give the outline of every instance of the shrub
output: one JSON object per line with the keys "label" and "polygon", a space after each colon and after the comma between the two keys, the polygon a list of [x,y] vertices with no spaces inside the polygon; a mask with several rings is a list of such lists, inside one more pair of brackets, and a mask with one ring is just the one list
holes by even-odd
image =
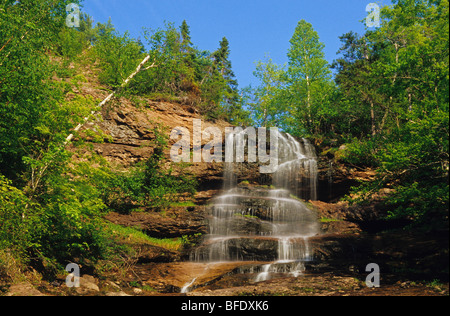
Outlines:
{"label": "shrub", "polygon": [[0,249],[8,249],[19,256],[24,254],[26,250],[34,245],[33,240],[34,232],[40,227],[38,220],[41,210],[38,205],[34,204],[18,189],[12,186],[10,181],[0,174]]}
{"label": "shrub", "polygon": [[99,78],[101,82],[115,88],[121,85],[126,78],[131,74],[144,57],[142,44],[130,37],[128,33],[121,35],[116,31],[110,22],[106,24],[100,24],[96,27],[98,33],[94,48],[96,54],[99,60],[102,71],[100,74]]}

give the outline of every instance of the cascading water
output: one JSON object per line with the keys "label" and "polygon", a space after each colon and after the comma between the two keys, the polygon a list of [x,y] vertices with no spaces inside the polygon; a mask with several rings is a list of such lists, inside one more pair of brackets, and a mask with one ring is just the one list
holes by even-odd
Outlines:
{"label": "cascading water", "polygon": [[[274,188],[254,187],[238,187],[233,163],[225,163],[224,176],[224,193],[216,198],[210,207],[209,234],[202,245],[191,254],[191,260],[199,262],[253,261],[273,263],[261,265],[254,280],[258,282],[270,279],[272,275],[288,274],[296,277],[304,271],[304,262],[312,259],[307,238],[318,234],[319,230],[318,222],[315,212],[309,209],[299,198],[316,200],[317,174],[317,164],[315,150],[308,140],[304,139],[298,141],[290,135],[278,132],[278,170],[272,175]],[[245,136],[245,132],[228,134],[236,140],[235,145]]]}
{"label": "cascading water", "polygon": [[291,193],[304,199],[315,200],[317,199],[317,163],[315,150],[308,140],[304,139],[300,142],[288,134],[284,135],[279,132],[279,165],[277,170],[273,176],[273,183],[275,187],[282,188],[289,190]]}

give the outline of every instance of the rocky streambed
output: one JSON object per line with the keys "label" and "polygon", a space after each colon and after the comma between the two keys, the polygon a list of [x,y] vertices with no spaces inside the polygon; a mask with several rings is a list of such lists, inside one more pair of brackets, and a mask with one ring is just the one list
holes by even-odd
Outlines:
{"label": "rocky streambed", "polygon": [[[448,266],[448,237],[445,233],[433,235],[398,230],[380,231],[365,230],[367,222],[374,223],[377,215],[381,222],[382,214],[373,213],[373,206],[364,209],[351,207],[342,202],[341,203],[310,202],[309,206],[318,214],[319,234],[308,238],[310,259],[303,262],[304,268],[301,274],[294,276],[284,273],[274,274],[270,280],[256,282],[258,275],[262,273],[265,266],[279,259],[279,246],[280,239],[275,236],[230,236],[227,246],[228,253],[237,253],[245,260],[225,262],[194,261],[191,254],[206,258],[210,252],[209,246],[215,240],[206,240],[192,249],[175,252],[165,257],[147,255],[143,253],[139,262],[125,278],[129,282],[135,282],[143,288],[151,288],[147,295],[292,295],[448,295],[448,282],[434,287],[433,278],[441,277],[444,281],[448,274],[442,267]],[[176,236],[175,231],[181,234],[208,233],[207,220],[211,213],[207,204],[194,209],[178,209],[163,221],[159,221],[154,214],[131,215],[129,225],[137,225],[153,236]],[[253,212],[251,216],[236,216],[228,220],[237,221],[236,228],[238,232],[261,233],[263,220]],[[377,263],[381,270],[381,288],[375,289],[366,288],[365,280],[368,274],[365,269],[369,263]],[[121,224],[126,224],[126,215],[115,215],[110,220],[122,220]],[[304,238],[292,238],[290,242],[304,244]]]}
{"label": "rocky streambed", "polygon": [[[270,236],[261,236],[257,238],[237,238],[232,243],[254,261],[224,262],[193,262],[189,260],[193,249],[168,250],[157,246],[143,245],[134,245],[138,250],[132,263],[120,272],[113,270],[107,273],[98,274],[82,270],[83,280],[79,289],[70,289],[65,286],[64,276],[52,282],[41,281],[36,284],[24,283],[15,284],[6,290],[6,295],[62,295],[147,296],[170,295],[207,296],[233,296],[237,295],[254,296],[338,296],[401,295],[414,296],[449,295],[448,282],[435,280],[448,278],[448,237],[446,233],[431,235],[418,232],[364,230],[367,215],[372,223],[374,218],[370,206],[366,209],[355,209],[343,203],[312,202],[309,206],[317,212],[320,226],[320,234],[310,237],[311,260],[304,262],[304,270],[300,275],[294,276],[281,273],[265,281],[256,281],[264,266],[277,259],[279,240]],[[208,230],[207,221],[208,213],[206,205],[194,207],[178,207],[164,214],[152,212],[143,212],[128,214],[108,214],[109,221],[125,226],[138,227],[152,236],[180,238],[185,234],[206,234]],[[364,282],[368,274],[365,270],[367,263],[378,263],[381,270],[381,288],[368,288]],[[254,227],[260,219],[256,217],[243,217],[245,226]],[[199,192],[203,199],[208,194]],[[206,244],[200,244],[197,249],[202,249]],[[215,196],[214,192],[209,192],[211,197]]]}

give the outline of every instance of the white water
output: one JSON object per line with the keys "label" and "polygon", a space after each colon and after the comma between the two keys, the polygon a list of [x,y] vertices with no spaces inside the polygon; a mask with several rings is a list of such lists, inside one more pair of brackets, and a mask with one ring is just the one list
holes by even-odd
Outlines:
{"label": "white water", "polygon": [[300,242],[288,237],[279,238],[278,255],[278,260],[270,264],[264,265],[262,270],[255,279],[255,282],[259,282],[269,280],[272,273],[283,273],[295,277],[302,275],[305,270],[304,262],[312,259],[310,256],[307,236],[303,238],[303,247],[296,247],[296,243]]}
{"label": "white water", "polygon": [[[317,198],[317,164],[315,150],[308,140],[304,139],[297,141],[292,135],[279,133],[278,159],[279,163],[278,169],[272,176],[275,189],[241,188],[237,187],[237,178],[234,168],[234,163],[225,163],[224,176],[224,194],[214,199],[214,204],[210,207],[209,234],[204,244],[191,254],[191,260],[207,262],[244,261],[272,261],[272,263],[263,265],[254,279],[257,282],[268,280],[274,275],[283,273],[296,277],[302,274],[305,269],[304,262],[312,260],[308,238],[319,233],[317,215],[296,197],[313,200]],[[239,143],[245,135],[240,133],[227,135],[235,138],[234,144]],[[196,280],[182,288],[186,291]]]}
{"label": "white water", "polygon": [[272,265],[273,264],[267,264],[263,266],[263,271],[256,276],[255,282],[258,282],[265,281],[269,279],[270,272]]}
{"label": "white water", "polygon": [[191,282],[182,287],[181,292],[182,294],[187,293],[188,293],[190,287],[194,284],[197,279],[198,278],[194,278]]}

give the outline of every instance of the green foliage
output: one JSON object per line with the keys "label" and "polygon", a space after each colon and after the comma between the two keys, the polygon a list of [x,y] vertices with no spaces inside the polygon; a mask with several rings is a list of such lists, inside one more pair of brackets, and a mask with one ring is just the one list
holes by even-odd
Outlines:
{"label": "green foliage", "polygon": [[331,73],[323,52],[324,44],[319,41],[318,35],[310,23],[300,20],[290,41],[291,45],[288,52],[289,61],[287,67],[275,65],[271,59],[266,56],[266,61],[258,61],[254,74],[261,82],[260,86],[254,89],[250,89],[253,96],[247,98],[247,106],[250,110],[256,123],[262,126],[276,126],[296,136],[304,136],[316,134],[326,125],[325,121],[329,120],[330,115],[336,115],[332,106],[332,99],[335,95],[335,87],[331,80]]}
{"label": "green foliage", "polygon": [[355,189],[359,197],[355,202],[367,202],[381,189],[387,187],[393,189],[385,202],[391,210],[389,218],[407,220],[423,228],[434,229],[448,225],[448,172],[449,160],[448,149],[449,77],[448,50],[449,44],[448,1],[417,0],[411,1],[396,0],[392,5],[381,8],[382,24],[380,28],[368,31],[363,35],[350,32],[341,36],[342,46],[332,67],[336,72],[333,83],[323,52],[324,46],[310,24],[304,21],[299,22],[290,43],[288,68],[282,76],[283,69],[269,62],[258,64],[256,74],[263,84],[245,97],[256,123],[274,125],[297,136],[310,136],[318,140],[336,139],[334,146],[345,144],[345,148],[336,152],[339,160],[357,167],[372,167],[378,171],[375,179]]}
{"label": "green foliage", "polygon": [[[163,165],[164,151],[167,145],[167,136],[158,127],[154,129],[155,140],[152,146],[154,150],[153,154],[145,161],[138,163],[134,166],[122,171],[113,169],[104,161],[95,156],[90,157],[88,161],[80,164],[76,175],[83,178],[94,186],[99,193],[99,197],[108,208],[124,213],[128,213],[133,210],[140,208],[150,208],[156,210],[162,210],[179,202],[183,198],[188,198],[196,192],[197,182],[195,178],[183,170],[183,166],[178,166],[175,170],[171,168],[165,169]],[[101,166],[94,168],[91,166],[94,162]]]}
{"label": "green foliage", "polygon": [[65,69],[66,63],[60,64],[54,54],[61,53],[66,61],[73,59],[80,53],[83,42],[78,31],[65,28],[66,5],[75,1],[3,1],[0,6],[0,88],[0,214],[0,250],[10,251],[25,262],[31,258],[62,264],[77,257],[83,263],[83,258],[96,260],[102,257],[105,243],[98,220],[105,207],[98,191],[89,183],[71,177],[68,162],[71,156],[64,148],[63,144],[70,131],[92,111],[94,99],[73,95],[72,89],[82,78],[73,78],[72,82],[53,80],[55,74],[69,74]]}
{"label": "green foliage", "polygon": [[80,263],[85,259],[97,260],[103,257],[106,241],[103,237],[99,217],[105,209],[99,193],[91,184],[83,181],[73,181],[64,176],[50,173],[41,188],[39,197],[33,201],[26,197],[23,192],[11,186],[9,181],[2,176],[0,186],[1,195],[0,200],[1,204],[0,213],[1,224],[0,229],[0,249],[13,249],[16,255],[26,257],[30,255],[48,258],[57,262],[64,262],[77,258]]}
{"label": "green foliage", "polygon": [[403,125],[401,129],[395,133],[386,135],[382,141],[371,141],[361,142],[359,146],[355,144],[353,153],[362,150],[370,144],[376,147],[376,151],[366,152],[366,157],[352,157],[359,163],[363,163],[369,159],[378,166],[376,180],[356,189],[366,193],[363,197],[363,201],[382,188],[388,186],[395,190],[388,196],[385,203],[391,207],[389,218],[410,220],[414,225],[420,225],[424,228],[433,229],[448,227],[449,188],[448,181],[449,137],[448,114],[436,111],[428,117],[409,122]]}
{"label": "green foliage", "polygon": [[17,254],[23,255],[29,247],[33,246],[32,233],[36,228],[38,223],[38,218],[40,211],[38,206],[34,204],[19,190],[11,185],[11,181],[7,180],[4,176],[0,174],[0,249],[11,249]]}
{"label": "green foliage", "polygon": [[377,161],[375,157],[378,147],[378,143],[373,140],[369,140],[363,141],[356,138],[351,142],[345,145],[345,149],[340,154],[340,159],[344,162],[363,167],[363,166],[372,167],[377,167],[379,162]]}
{"label": "green foliage", "polygon": [[[384,18],[382,27],[374,31],[368,31],[363,37],[350,32],[341,37],[343,46],[339,52],[342,56],[333,64],[338,73],[336,77],[340,96],[335,106],[344,110],[341,121],[347,125],[354,124],[351,132],[357,137],[390,133],[399,128],[410,119],[413,112],[421,117],[430,115],[434,109],[444,110],[448,100],[448,1],[396,1],[393,6],[383,7],[382,14]],[[353,109],[354,115],[347,110],[350,105]]]}
{"label": "green foliage", "polygon": [[95,53],[99,60],[102,71],[99,77],[101,82],[115,88],[121,85],[126,78],[131,74],[144,57],[142,44],[131,38],[127,32],[122,35],[117,32],[111,22],[109,21],[105,24],[98,24],[96,28],[97,35],[94,47]]}
{"label": "green foliage", "polygon": [[48,193],[42,196],[42,202],[46,207],[46,212],[42,215],[40,219],[44,226],[37,237],[40,244],[39,250],[45,257],[55,258],[59,263],[77,258],[81,264],[85,258],[94,261],[102,258],[104,254],[104,249],[106,242],[103,235],[100,217],[106,208],[100,197],[100,192],[98,192],[94,186],[84,181],[71,181],[66,177],[52,178],[50,189]]}
{"label": "green foliage", "polygon": [[441,229],[448,226],[448,183],[449,147],[448,50],[448,1],[414,1],[408,2],[398,1],[392,6],[384,8],[382,12],[385,18],[383,26],[379,29],[368,33],[363,37],[358,37],[353,34],[345,35],[344,58],[339,61],[339,78],[340,87],[345,89],[346,100],[360,100],[361,107],[366,113],[366,123],[360,126],[363,135],[371,135],[371,139],[363,138],[351,144],[346,159],[356,164],[377,166],[377,175],[376,180],[357,189],[365,193],[366,198],[381,188],[390,187],[394,189],[384,202],[391,207],[389,218],[410,220],[413,225],[428,229]]}
{"label": "green foliage", "polygon": [[64,20],[58,14],[65,16],[65,5],[68,1],[55,1],[51,4],[34,1],[28,1],[24,3],[2,5],[0,16],[1,25],[0,32],[0,38],[8,39],[2,46],[0,54],[0,120],[0,171],[17,184],[26,185],[28,181],[22,177],[22,173],[29,170],[25,163],[26,159],[32,159],[39,160],[50,147],[62,141],[74,123],[78,123],[81,118],[73,114],[79,111],[85,114],[79,99],[71,100],[65,99],[66,94],[71,90],[70,85],[64,82],[55,82],[52,78],[53,74],[63,67],[49,58],[49,52],[55,51],[59,39],[58,35],[64,27]]}
{"label": "green foliage", "polygon": [[74,29],[63,28],[59,34],[59,39],[58,44],[59,42],[58,52],[61,56],[65,57],[71,60],[81,54],[83,50],[87,47],[87,43],[85,39],[84,34]]}
{"label": "green foliage", "polygon": [[201,233],[197,233],[193,235],[186,235],[182,236],[181,241],[182,244],[184,249],[190,249],[194,247],[200,243],[202,238],[202,234]]}
{"label": "green foliage", "polygon": [[144,95],[153,95],[157,94],[177,97],[179,101],[196,107],[208,119],[226,118],[230,120],[236,120],[244,116],[242,110],[236,82],[229,58],[229,44],[225,37],[220,43],[220,48],[215,52],[201,51],[194,47],[191,40],[189,27],[185,20],[179,30],[171,23],[166,23],[165,27],[154,30],[148,28],[144,29],[144,35],[154,68],[139,73],[130,85],[129,89],[133,94]]}
{"label": "green foliage", "polygon": [[142,173],[144,177],[142,179],[141,193],[143,194],[143,199],[144,205],[150,207],[158,209],[163,209],[169,206],[180,198],[180,194],[187,193],[193,195],[196,191],[197,182],[194,177],[188,174],[179,172],[175,175],[172,169],[164,170],[161,165],[164,157],[164,150],[167,146],[168,142],[166,134],[163,134],[157,127],[155,130],[155,139],[156,143],[154,147],[154,151],[152,155],[145,163]]}
{"label": "green foliage", "polygon": [[165,170],[161,169],[160,161],[154,155],[143,164],[139,164],[127,172],[115,172],[111,170],[97,170],[95,176],[104,178],[99,178],[98,185],[103,188],[102,200],[111,208],[126,213],[141,207],[145,207],[157,210],[162,210],[172,205],[182,197],[188,194],[192,195],[195,191],[197,183],[194,177],[181,173],[174,175],[172,170]]}
{"label": "green foliage", "polygon": [[260,80],[261,85],[252,91],[254,98],[253,102],[249,102],[248,105],[253,115],[254,122],[263,127],[281,127],[284,122],[287,110],[288,110],[283,97],[284,74],[285,74],[284,69],[273,63],[269,56],[266,56],[266,61],[261,61],[257,62],[254,76]]}
{"label": "green foliage", "polygon": [[319,40],[319,36],[310,23],[301,19],[296,28],[294,34],[290,41],[291,46],[288,52],[289,63],[286,74],[288,83],[286,92],[287,96],[285,100],[289,102],[289,114],[286,118],[287,130],[293,134],[298,136],[307,134],[311,135],[318,131],[319,118],[318,115],[318,108],[323,107],[327,95],[329,95],[331,75],[327,61],[325,60],[323,50],[325,46]]}

